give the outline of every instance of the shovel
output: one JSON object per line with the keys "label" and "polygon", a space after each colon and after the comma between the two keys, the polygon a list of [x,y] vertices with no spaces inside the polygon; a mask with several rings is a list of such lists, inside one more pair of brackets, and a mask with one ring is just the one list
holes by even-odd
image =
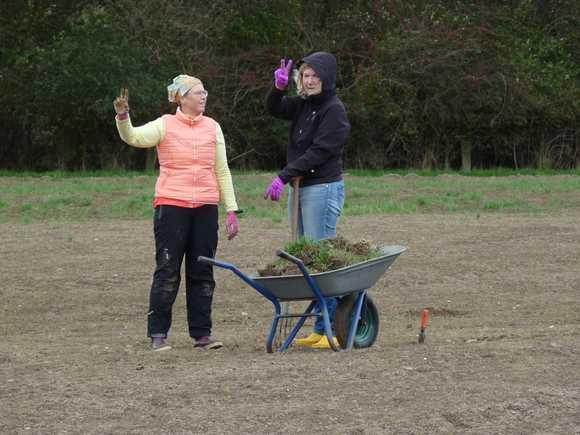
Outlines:
{"label": "shovel", "polygon": [[[296,177],[291,180],[293,191],[291,210],[291,241],[293,242],[297,241],[299,237],[298,232],[299,206],[300,205],[299,192],[300,187],[299,187],[302,177]],[[286,338],[292,326],[291,324],[290,318],[283,318],[279,325],[279,332],[278,336]],[[283,314],[288,315],[290,302],[284,302],[282,305],[282,310]]]}
{"label": "shovel", "polygon": [[299,206],[299,187],[302,177],[296,177],[292,179],[293,195],[292,201],[291,224],[291,241],[298,241],[298,228]]}

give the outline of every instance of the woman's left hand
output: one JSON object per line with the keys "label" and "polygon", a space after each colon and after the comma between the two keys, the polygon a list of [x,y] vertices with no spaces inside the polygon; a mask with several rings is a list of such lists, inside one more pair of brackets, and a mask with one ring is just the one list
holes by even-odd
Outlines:
{"label": "woman's left hand", "polygon": [[226,224],[226,229],[228,236],[228,240],[232,240],[238,234],[239,230],[239,222],[237,216],[235,212],[228,212]]}
{"label": "woman's left hand", "polygon": [[273,201],[279,201],[280,198],[284,190],[285,185],[282,179],[278,175],[272,182],[267,189],[264,194],[264,200],[269,198]]}

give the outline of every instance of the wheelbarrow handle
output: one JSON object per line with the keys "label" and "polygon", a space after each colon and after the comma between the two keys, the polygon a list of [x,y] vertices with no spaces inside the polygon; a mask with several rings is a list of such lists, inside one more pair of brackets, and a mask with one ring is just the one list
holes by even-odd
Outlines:
{"label": "wheelbarrow handle", "polygon": [[203,256],[198,256],[197,260],[202,263],[205,263],[232,271],[234,273],[241,279],[273,303],[275,307],[277,313],[280,313],[280,305],[277,298],[269,290],[253,280],[252,278],[245,274],[232,264],[226,262]]}
{"label": "wheelbarrow handle", "polygon": [[293,263],[297,265],[298,266],[303,264],[302,260],[298,258],[293,256],[286,252],[282,250],[276,250],[276,255]]}
{"label": "wheelbarrow handle", "polygon": [[215,265],[218,263],[217,261],[211,258],[203,256],[198,256],[198,258],[197,260],[202,263],[206,263],[210,264]]}

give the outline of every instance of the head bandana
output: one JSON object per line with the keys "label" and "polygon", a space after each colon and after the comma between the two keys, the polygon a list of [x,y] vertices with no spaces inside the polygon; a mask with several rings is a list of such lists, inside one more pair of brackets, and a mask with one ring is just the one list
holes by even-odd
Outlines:
{"label": "head bandana", "polygon": [[173,79],[173,83],[167,87],[168,94],[168,98],[169,102],[175,103],[179,103],[179,98],[184,96],[190,89],[197,85],[202,84],[201,80],[195,77],[183,74],[178,76]]}

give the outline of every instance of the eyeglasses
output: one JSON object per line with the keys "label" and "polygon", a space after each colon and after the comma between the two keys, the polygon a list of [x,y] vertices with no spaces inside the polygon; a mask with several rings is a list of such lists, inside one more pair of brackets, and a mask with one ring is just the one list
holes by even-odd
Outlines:
{"label": "eyeglasses", "polygon": [[208,91],[206,90],[199,90],[201,91],[191,92],[192,95],[199,97],[207,97],[208,95]]}

